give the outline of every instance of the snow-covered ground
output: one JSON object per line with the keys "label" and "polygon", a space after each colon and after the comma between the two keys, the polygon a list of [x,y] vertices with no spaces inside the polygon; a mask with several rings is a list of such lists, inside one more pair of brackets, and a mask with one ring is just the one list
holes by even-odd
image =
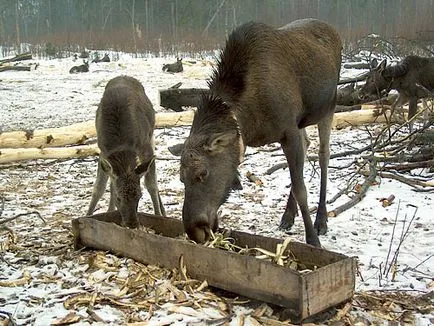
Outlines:
{"label": "snow-covered ground", "polygon": [[[116,291],[106,275],[94,275],[90,264],[84,257],[90,253],[73,253],[70,220],[85,215],[96,173],[96,157],[78,160],[22,162],[0,166],[0,196],[5,199],[0,221],[20,214],[36,211],[41,215],[24,215],[0,226],[9,226],[0,230],[0,283],[27,277],[31,280],[19,286],[0,286],[0,311],[11,313],[14,320],[20,324],[46,325],[68,314],[63,302],[71,295],[95,289]],[[357,257],[360,263],[356,291],[377,289],[411,291],[422,293],[431,292],[434,286],[434,197],[432,193],[413,191],[411,187],[394,180],[378,179],[361,202],[352,208],[329,220],[329,232],[319,238],[326,249]],[[0,132],[57,127],[94,119],[97,106],[107,81],[123,73],[137,78],[142,82],[156,112],[166,112],[160,105],[158,90],[182,82],[182,87],[204,87],[212,68],[208,61],[184,58],[184,72],[177,74],[165,73],[161,70],[163,63],[172,62],[174,58],[146,58],[136,59],[123,53],[116,62],[91,64],[89,73],[69,74],[69,69],[80,62],[73,63],[72,59],[38,60],[39,68],[30,72],[1,72],[0,77]],[[245,162],[238,169],[243,177],[249,171],[260,177],[264,186],[259,186],[242,177],[244,190],[234,192],[222,209],[221,226],[278,238],[288,237],[278,227],[289,193],[290,179],[288,169],[280,169],[268,176],[265,172],[271,167],[286,160],[276,144],[259,148],[248,148]],[[162,199],[169,216],[180,218],[181,214],[183,186],[178,177],[179,161],[168,152],[167,147],[183,141],[190,131],[188,127],[156,129],[157,171]],[[148,309],[140,310],[134,318],[122,311],[122,307],[101,302],[94,305],[104,323],[124,323],[148,318],[150,324],[185,324],[221,316],[216,309],[208,308],[174,312],[162,305],[147,315]],[[356,155],[330,160],[328,198],[332,197],[347,185],[356,167],[352,163]],[[332,131],[331,148],[332,153],[360,147],[370,141],[366,128],[352,128]],[[307,162],[305,166],[305,178],[309,192],[310,206],[316,206],[319,190],[318,166]],[[116,267],[131,276],[135,265],[131,260],[108,255],[110,261],[117,260]],[[407,235],[400,245],[396,268],[385,274],[397,249],[402,230],[406,229],[414,216]],[[298,218],[289,237],[304,242],[303,222]],[[140,211],[153,212],[149,197],[145,191],[139,206]],[[91,312],[81,307],[75,310],[78,320],[84,325]],[[428,325],[434,316],[431,312],[417,318],[418,325]],[[316,133],[312,133],[309,155],[316,154],[317,144]],[[383,207],[380,199],[392,195],[396,196],[393,205]],[[248,309],[241,304],[234,304],[236,314],[248,314]],[[349,197],[344,195],[328,207],[329,210],[347,201]],[[99,204],[97,212],[103,212],[108,205],[108,194]],[[107,281],[92,282],[90,276]],[[345,76],[351,75],[352,71],[342,71]],[[63,283],[73,283],[67,290]],[[369,126],[368,130],[375,131],[376,126]],[[237,317],[230,324],[236,325]]]}

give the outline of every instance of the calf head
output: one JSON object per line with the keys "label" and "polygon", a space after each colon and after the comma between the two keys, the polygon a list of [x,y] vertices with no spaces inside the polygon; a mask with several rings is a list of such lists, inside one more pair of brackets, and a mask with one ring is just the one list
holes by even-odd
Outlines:
{"label": "calf head", "polygon": [[387,73],[386,66],[388,61],[385,59],[375,68],[370,71],[368,75],[365,83],[362,87],[360,91],[361,98],[365,99],[369,99],[373,96],[381,97],[381,93],[385,90],[388,92],[390,90],[391,82],[391,77]]}
{"label": "calf head", "polygon": [[138,226],[137,213],[138,203],[142,195],[140,184],[141,177],[147,172],[151,164],[155,160],[155,156],[151,157],[151,159],[145,162],[139,162],[134,152],[117,152],[110,155],[106,158],[101,157],[101,168],[110,176],[111,188],[111,200],[114,199],[115,205],[122,218],[122,224],[128,227],[135,228]]}
{"label": "calf head", "polygon": [[240,162],[240,134],[237,122],[227,106],[220,100],[212,99],[204,102],[200,105],[193,121],[191,132],[184,145],[181,156],[180,177],[185,187],[185,194],[182,217],[185,230],[189,238],[199,243],[207,241],[212,231],[216,231],[218,227],[218,209],[226,200],[235,183],[239,185],[237,169]]}

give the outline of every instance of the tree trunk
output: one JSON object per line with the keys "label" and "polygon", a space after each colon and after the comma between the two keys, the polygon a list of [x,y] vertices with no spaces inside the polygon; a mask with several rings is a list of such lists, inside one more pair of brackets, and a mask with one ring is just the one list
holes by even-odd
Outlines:
{"label": "tree trunk", "polygon": [[26,52],[26,53],[19,54],[12,58],[11,58],[0,60],[0,65],[2,65],[6,63],[13,62],[28,60],[33,60],[32,55],[30,52]]}
{"label": "tree trunk", "polygon": [[15,11],[15,18],[16,36],[16,41],[17,47],[19,47],[21,43],[20,36],[20,23],[19,6],[19,2],[20,1],[16,0]]}
{"label": "tree trunk", "polygon": [[99,154],[99,150],[96,144],[86,145],[68,147],[38,148],[24,148],[14,149],[10,148],[4,149],[0,149],[0,164],[4,164],[18,161],[40,159],[63,159],[84,157],[91,156]]}
{"label": "tree trunk", "polygon": [[31,71],[31,66],[7,66],[1,67],[0,65],[0,72],[7,71]]}
{"label": "tree trunk", "polygon": [[[0,134],[0,149],[5,148],[30,148],[35,147],[39,148],[54,147],[58,147],[73,144],[82,144],[88,140],[96,137],[95,124],[93,120],[62,127],[31,131],[17,131],[5,132]],[[180,113],[156,113],[156,127],[161,128],[186,125],[190,125],[193,119],[194,111],[187,111]]]}

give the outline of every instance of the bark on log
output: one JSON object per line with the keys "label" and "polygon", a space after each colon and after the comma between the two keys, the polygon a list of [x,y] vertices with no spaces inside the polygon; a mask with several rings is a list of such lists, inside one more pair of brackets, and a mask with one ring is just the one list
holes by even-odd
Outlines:
{"label": "bark on log", "polygon": [[31,66],[0,66],[0,72],[9,71],[31,71]]}
{"label": "bark on log", "polygon": [[96,144],[90,145],[84,145],[68,147],[42,148],[12,148],[0,149],[0,164],[10,163],[18,161],[40,159],[64,159],[84,157],[91,156],[99,154],[99,150]]}
{"label": "bark on log", "polygon": [[[31,131],[19,131],[5,132],[0,135],[0,148],[35,148],[58,147],[74,144],[82,144],[89,139],[96,137],[95,124],[93,120],[62,127]],[[192,123],[194,113],[192,110],[179,113],[156,113],[156,127],[159,128],[188,125]]]}
{"label": "bark on log", "polygon": [[0,60],[0,65],[4,64],[5,63],[21,61],[26,60],[32,60],[32,54],[29,52],[25,52],[27,53],[24,53],[17,55],[14,57],[6,59]]}
{"label": "bark on log", "polygon": [[332,128],[340,129],[351,126],[368,124],[375,123],[400,122],[405,122],[397,116],[390,117],[390,112],[391,111],[387,110],[383,113],[384,110],[380,109],[367,109],[365,110],[335,113],[332,124]]}
{"label": "bark on log", "polygon": [[[97,144],[66,147],[53,147],[53,143],[59,146],[65,145],[66,139],[61,137],[61,134],[55,129],[45,129],[51,132],[47,135],[43,130],[37,131],[38,137],[29,138],[29,135],[22,131],[5,133],[0,135],[0,163],[8,163],[16,161],[34,159],[58,159],[82,157],[98,154]],[[350,112],[336,113],[333,120],[332,127],[340,129],[348,126],[373,123],[383,123],[390,119],[390,111],[386,112],[387,117],[377,109],[361,110],[356,112]],[[192,122],[194,113],[192,110],[179,113],[160,113],[156,115],[156,119],[157,127],[188,125]],[[91,136],[95,137],[94,121],[89,121],[62,128],[57,128],[71,136],[67,139],[78,139],[82,143],[84,135],[86,139]],[[20,136],[21,142],[17,142],[10,138],[11,133]],[[23,148],[26,146],[31,147],[30,144],[37,145],[30,148]],[[53,137],[51,141],[47,143],[48,138]],[[393,122],[399,118],[392,118]],[[74,137],[73,133],[74,129],[76,133]],[[37,140],[42,141],[41,145]],[[22,145],[18,148],[15,145]],[[87,133],[82,133],[84,129]],[[57,138],[53,138],[54,133]],[[13,144],[14,146],[7,146]]]}

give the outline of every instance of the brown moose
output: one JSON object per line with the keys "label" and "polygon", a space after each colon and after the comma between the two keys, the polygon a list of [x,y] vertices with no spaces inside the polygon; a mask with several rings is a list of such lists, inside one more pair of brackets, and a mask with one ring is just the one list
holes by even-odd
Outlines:
{"label": "brown moose", "polygon": [[405,58],[397,64],[393,66],[387,66],[387,60],[383,60],[379,65],[368,74],[366,81],[360,92],[362,97],[376,95],[380,98],[383,91],[388,92],[393,89],[398,91],[398,97],[392,106],[392,112],[397,108],[409,102],[409,108],[408,119],[410,120],[417,113],[417,100],[423,98],[433,96],[434,86],[434,58],[426,58],[412,55]]}
{"label": "brown moose", "polygon": [[[218,227],[218,210],[228,197],[231,189],[239,184],[237,168],[241,162],[246,146],[259,146],[279,141],[287,159],[292,182],[292,186],[287,205],[280,224],[281,228],[288,229],[293,225],[299,204],[304,223],[307,243],[320,247],[319,235],[327,232],[326,190],[331,125],[336,102],[337,83],[339,79],[341,63],[341,40],[336,31],[326,23],[313,19],[303,19],[291,23],[279,29],[259,23],[250,22],[239,27],[230,34],[209,83],[210,92],[202,97],[193,121],[190,132],[181,152],[180,178],[186,187],[182,213],[183,223],[188,236],[197,242],[205,242]],[[310,217],[303,174],[303,168],[306,148],[305,127],[318,124],[320,143],[319,153],[321,172],[320,200],[314,226]]]}
{"label": "brown moose", "polygon": [[137,215],[138,202],[142,194],[140,184],[141,177],[145,175],[145,185],[151,197],[156,215],[166,215],[158,190],[155,161],[153,132],[155,125],[155,113],[142,85],[137,79],[127,76],[118,76],[107,83],[104,93],[96,113],[96,124],[97,140],[100,154],[96,179],[87,215],[92,215],[97,203],[104,193],[108,179],[110,177],[110,199],[108,211],[112,211],[117,208],[122,218],[122,225],[134,228],[138,226]]}

